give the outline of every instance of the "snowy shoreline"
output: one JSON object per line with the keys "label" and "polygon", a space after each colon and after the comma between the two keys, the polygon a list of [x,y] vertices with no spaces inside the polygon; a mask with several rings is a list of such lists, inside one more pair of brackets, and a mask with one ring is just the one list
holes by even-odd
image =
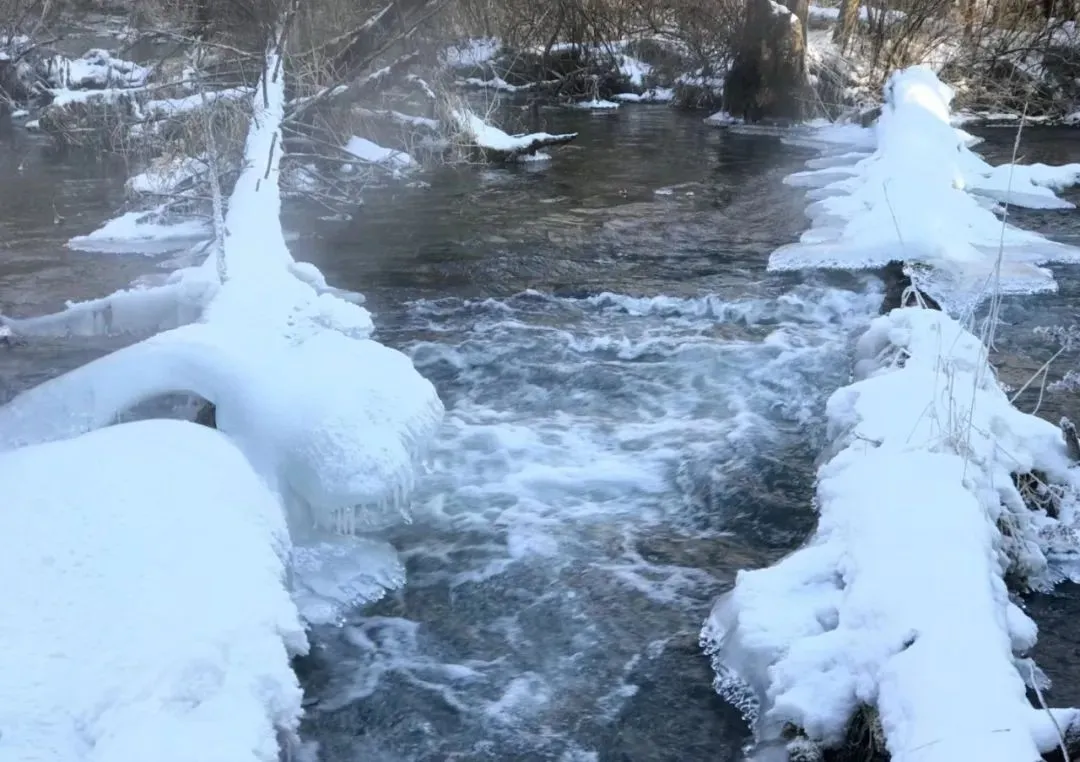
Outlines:
{"label": "snowy shoreline", "polygon": [[[277,52],[270,47],[255,94],[241,169],[225,210],[218,189],[213,229],[202,263],[173,272],[162,285],[125,290],[39,318],[0,318],[7,337],[125,335],[147,338],[29,389],[0,407],[0,468],[5,486],[3,558],[10,579],[35,579],[34,585],[9,585],[0,595],[6,616],[7,699],[0,708],[0,757],[12,748],[16,759],[129,761],[134,759],[274,762],[299,744],[300,688],[288,660],[308,649],[304,624],[338,622],[345,612],[403,583],[403,567],[392,547],[357,535],[408,518],[408,500],[429,443],[441,423],[443,408],[434,388],[403,354],[372,341],[373,323],[359,296],[332,288],[314,266],[293,260],[280,226],[280,166],[286,90]],[[214,405],[214,430],[186,421],[115,422],[138,403],[178,392]]]}
{"label": "snowy shoreline", "polygon": [[1051,189],[1077,183],[1077,167],[990,167],[967,149],[965,135],[950,125],[950,91],[925,67],[894,73],[886,88],[886,105],[873,133],[873,153],[850,144],[851,133],[833,138],[842,151],[810,161],[811,170],[788,177],[791,184],[811,187],[811,227],[798,243],[776,250],[769,269],[864,268],[901,260],[915,285],[943,303],[948,313],[918,305],[900,307],[878,318],[856,343],[854,381],[831,395],[826,409],[831,445],[821,458],[816,487],[817,529],[806,545],[771,567],[739,573],[734,589],[719,600],[701,632],[702,645],[713,662],[718,693],[741,710],[755,732],[754,760],[809,760],[853,742],[853,723],[863,726],[860,744],[886,749],[893,760],[1027,762],[1072,743],[1080,716],[1075,708],[1048,711],[1029,702],[1027,688],[1044,689],[1046,679],[1027,656],[1037,638],[1037,626],[1011,598],[1014,593],[1048,589],[1070,573],[1080,550],[1080,469],[1070,455],[1064,429],[1014,408],[989,364],[987,347],[968,324],[975,306],[989,294],[1053,289],[1052,275],[1037,263],[1076,259],[1076,251],[1004,224],[992,212],[998,200],[1039,208],[1056,208]]}

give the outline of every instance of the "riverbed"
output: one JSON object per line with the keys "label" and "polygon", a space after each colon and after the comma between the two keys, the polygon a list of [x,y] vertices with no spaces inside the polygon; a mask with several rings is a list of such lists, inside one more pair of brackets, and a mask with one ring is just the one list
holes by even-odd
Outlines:
{"label": "riverbed", "polygon": [[[422,177],[424,182],[370,188],[351,222],[327,224],[305,209],[285,215],[297,257],[315,262],[333,284],[366,293],[383,341],[406,352],[437,386],[449,412],[428,475],[415,499],[413,524],[386,534],[407,563],[407,587],[349,616],[344,626],[315,629],[313,654],[297,664],[310,702],[303,733],[327,762],[482,760],[641,761],[738,759],[748,731],[711,689],[711,670],[696,644],[699,628],[714,598],[732,585],[737,570],[769,563],[798,544],[812,528],[813,462],[824,441],[823,402],[848,379],[850,340],[878,312],[882,285],[870,275],[766,274],[767,255],[805,229],[802,194],[780,182],[814,153],[772,138],[706,127],[699,116],[659,107],[630,106],[606,114],[545,110],[538,125],[513,108],[502,113],[507,124],[582,135],[547,161],[512,167],[450,166]],[[94,228],[123,203],[123,165],[53,153],[43,140],[16,129],[0,133],[0,312],[36,314],[125,286],[137,277],[168,267],[166,257],[80,253],[63,247],[66,239]],[[1055,351],[1033,328],[1074,322],[1080,282],[1075,268],[1058,268],[1061,292],[1007,300],[997,350],[1004,380],[1018,387]],[[1080,652],[1066,623],[1080,611],[1080,594],[1068,586],[1030,602],[1042,630],[1038,657],[1055,682],[1054,703],[1080,703]],[[0,350],[0,398],[107,351],[116,341],[46,341]],[[1079,161],[1074,132],[1032,130],[1021,153],[1027,161]],[[1080,229],[1076,212],[1025,212],[1019,223],[1077,243]],[[1076,403],[1065,393],[1047,393],[1040,411],[1055,420]],[[1013,135],[990,130],[986,151],[1007,160]],[[1053,379],[1080,359],[1070,352],[1054,367]]]}

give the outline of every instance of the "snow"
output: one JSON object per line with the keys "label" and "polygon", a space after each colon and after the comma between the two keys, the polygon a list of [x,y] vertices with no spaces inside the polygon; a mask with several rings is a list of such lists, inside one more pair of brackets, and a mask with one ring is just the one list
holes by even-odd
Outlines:
{"label": "snow", "polygon": [[[359,297],[330,287],[315,266],[293,260],[280,227],[280,127],[284,113],[284,87],[281,76],[260,85],[245,148],[244,165],[229,202],[223,241],[213,243],[203,264],[175,271],[164,284],[76,304],[55,315],[20,320],[0,319],[16,335],[56,335],[161,332],[20,394],[0,410],[0,450],[62,440],[104,427],[142,401],[173,393],[195,395],[215,404],[217,428],[231,439],[262,479],[281,496],[293,542],[306,549],[307,559],[295,573],[297,590],[304,588],[305,610],[324,619],[384,591],[383,581],[397,580],[396,572],[372,570],[372,560],[361,554],[341,555],[331,549],[356,546],[351,536],[407,519],[410,495],[428,444],[441,423],[443,408],[433,386],[415,370],[409,358],[370,339],[374,326]],[[324,598],[322,606],[312,603],[313,590]],[[269,58],[268,71],[276,70],[276,58]],[[326,579],[305,576],[327,572]]]}
{"label": "snow", "polygon": [[539,83],[528,83],[521,85],[512,85],[502,78],[496,75],[489,79],[484,79],[476,77],[469,77],[460,82],[465,86],[484,89],[491,89],[502,92],[513,93],[530,90],[536,87]]}
{"label": "snow", "polygon": [[618,109],[620,104],[612,101],[593,98],[589,100],[574,103],[574,107],[585,110],[611,110]]}
{"label": "snow", "polygon": [[376,164],[382,164],[401,169],[414,166],[415,162],[411,156],[404,152],[383,147],[369,140],[356,136],[352,136],[345,145],[345,150],[350,154],[363,161]]}
{"label": "snow", "polygon": [[92,49],[76,60],[58,55],[44,62],[50,87],[60,90],[137,88],[145,84],[152,70],[132,62],[116,58],[107,51],[100,49]]}
{"label": "snow", "polygon": [[797,243],[779,248],[770,258],[771,270],[818,268],[853,269],[879,267],[894,259],[923,266],[914,273],[920,286],[953,312],[966,309],[982,299],[994,277],[1001,251],[1000,288],[1003,293],[1028,293],[1056,288],[1051,273],[1040,265],[1050,262],[1080,261],[1080,250],[1000,222],[988,197],[1035,208],[1068,208],[1051,191],[1080,180],[1077,166],[1051,168],[1043,165],[992,167],[969,149],[970,136],[950,125],[949,105],[953,94],[927,66],[917,66],[893,74],[886,86],[886,104],[873,132],[875,147],[873,153],[851,164],[798,173],[787,178],[789,184],[811,188],[807,213],[813,224]]}
{"label": "snow", "polygon": [[[1063,511],[1060,522],[1026,506],[1010,475],[1039,471],[1072,494],[1080,483],[1069,463],[1062,434],[1054,425],[1013,408],[987,363],[985,346],[951,317],[935,310],[905,307],[875,320],[856,346],[855,382],[832,395],[826,407],[832,447],[817,475],[818,529],[806,546],[770,568],[740,572],[734,589],[717,603],[701,635],[717,671],[717,689],[744,710],[762,747],[778,744],[786,722],[824,745],[840,745],[855,710],[866,705],[877,710],[891,758],[897,762],[944,762],[962,758],[989,762],[1037,759],[1058,744],[1042,712],[1030,707],[1016,657],[1035,645],[1036,625],[1011,601],[1003,578],[1007,572],[1032,589],[1045,589],[1056,579],[1048,569],[1047,552],[1064,531],[1076,552],[1074,509]],[[1076,720],[1075,710],[1059,713],[1064,728]]]}
{"label": "snow", "polygon": [[661,87],[654,87],[640,94],[636,93],[620,93],[613,96],[616,101],[632,103],[668,103],[674,100],[674,92],[671,88]]}
{"label": "snow", "polygon": [[308,650],[303,629],[284,583],[289,544],[278,500],[225,435],[193,424],[174,421],[147,421],[114,426],[69,440],[0,453],[0,482],[5,486],[0,521],[0,573],[8,582],[0,591],[3,682],[0,686],[1,756],[6,760],[129,762],[137,759],[277,762],[279,735],[294,739],[301,713],[301,691],[288,657]]}
{"label": "snow", "polygon": [[118,104],[130,102],[137,88],[108,88],[106,89],[58,89],[50,91],[53,97],[49,108],[62,108],[76,104]]}
{"label": "snow", "polygon": [[453,116],[459,127],[471,141],[479,148],[509,155],[530,152],[530,147],[539,142],[567,140],[576,137],[576,133],[555,135],[547,133],[539,133],[511,136],[495,126],[488,124],[467,108],[460,108],[454,112]]}
{"label": "snow", "polygon": [[1035,209],[1074,209],[1075,205],[1058,197],[1055,192],[1080,184],[1080,163],[1058,166],[1051,166],[1040,163],[1029,165],[1006,165],[995,167],[983,163],[972,167],[965,177],[969,190],[1003,203]]}
{"label": "snow", "polygon": [[[109,220],[101,226],[88,234],[74,237],[68,241],[68,247],[81,251],[105,253],[131,253],[154,254],[181,249],[199,241],[204,241],[211,233],[209,225],[204,220],[185,220],[173,222],[164,221],[164,205],[147,211],[131,211]],[[143,181],[136,182],[141,187]]]}
{"label": "snow", "polygon": [[[839,22],[840,8],[810,4],[807,18],[829,22]],[[895,23],[903,20],[906,16],[905,12],[897,10],[890,10],[886,12],[885,19],[887,23]],[[858,14],[859,21],[865,23],[870,20],[870,9],[866,6],[860,6]],[[875,20],[879,17],[880,11],[876,11]]]}
{"label": "snow", "polygon": [[740,123],[742,120],[725,111],[721,111],[714,113],[704,119],[704,122],[709,125],[718,126],[730,125]]}
{"label": "snow", "polygon": [[179,186],[196,178],[208,169],[206,157],[177,156],[154,162],[144,172],[134,175],[127,181],[126,186],[129,193],[137,194],[166,195],[174,193]]}
{"label": "snow", "polygon": [[198,93],[178,98],[149,100],[142,104],[143,113],[149,117],[160,119],[170,118],[202,108],[206,105],[221,101],[234,101],[251,98],[252,94],[250,88],[235,87]]}
{"label": "snow", "polygon": [[494,38],[475,38],[463,42],[457,45],[449,47],[442,51],[440,58],[443,65],[452,68],[463,68],[481,66],[489,62],[497,54],[501,47],[499,41]]}
{"label": "snow", "polygon": [[646,78],[652,73],[652,67],[648,64],[634,57],[624,54],[619,54],[616,59],[616,62],[621,75],[626,79],[635,87],[642,88]]}

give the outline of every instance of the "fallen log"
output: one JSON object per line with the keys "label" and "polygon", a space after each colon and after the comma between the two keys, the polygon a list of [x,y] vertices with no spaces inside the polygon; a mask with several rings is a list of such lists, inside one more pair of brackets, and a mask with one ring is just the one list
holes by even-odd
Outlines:
{"label": "fallen log", "polygon": [[556,134],[538,133],[519,135],[510,135],[498,128],[487,123],[467,108],[461,107],[451,111],[451,132],[459,136],[459,141],[489,161],[511,161],[523,156],[536,155],[541,149],[568,143],[577,138],[577,133]]}
{"label": "fallen log", "polygon": [[1045,710],[1030,703],[1026,689],[1044,679],[1027,656],[1036,641],[1037,627],[1012,599],[1012,592],[1048,589],[1056,580],[1054,560],[1074,557],[1079,548],[1074,516],[1052,516],[1022,489],[1025,478],[1074,496],[1080,493],[1080,476],[1060,428],[1013,408],[988,363],[986,347],[962,325],[941,311],[906,306],[876,319],[856,344],[855,382],[831,395],[826,408],[832,445],[817,476],[818,528],[806,545],[771,568],[740,572],[733,590],[718,601],[703,630],[702,641],[716,668],[716,690],[742,709],[754,730],[759,760],[779,752],[805,761],[857,742],[862,759],[884,751],[896,762],[953,762],[958,759],[1003,762],[1034,760],[1064,745],[1080,717],[1076,709]]}

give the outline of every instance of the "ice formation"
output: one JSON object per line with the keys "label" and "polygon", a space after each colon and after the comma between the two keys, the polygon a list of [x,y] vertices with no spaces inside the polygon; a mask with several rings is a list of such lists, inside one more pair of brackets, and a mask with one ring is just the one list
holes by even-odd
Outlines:
{"label": "ice formation", "polygon": [[[0,480],[4,485],[2,560],[8,580],[23,580],[4,592],[4,696],[0,710],[0,759],[94,760],[275,760],[298,723],[301,696],[287,656],[306,647],[297,610],[309,622],[327,622],[403,583],[404,570],[392,546],[355,535],[403,518],[419,462],[444,412],[435,390],[404,355],[372,340],[373,324],[360,296],[332,288],[314,266],[293,260],[281,231],[279,175],[284,86],[276,55],[268,55],[245,148],[245,163],[231,196],[221,238],[214,240],[203,264],[178,271],[157,287],[126,290],[39,318],[0,318],[0,326],[11,335],[153,334],[136,343],[22,393],[0,408]],[[181,421],[110,425],[139,402],[177,392],[193,394],[214,404],[218,432]]]}
{"label": "ice formation", "polygon": [[837,158],[824,167],[790,175],[788,183],[810,188],[811,206],[806,210],[813,224],[799,242],[779,248],[770,258],[770,270],[790,270],[812,268],[857,269],[879,267],[891,260],[903,261],[913,268],[916,282],[954,313],[980,300],[995,280],[999,291],[1026,293],[1056,288],[1051,274],[1041,264],[1080,261],[1080,250],[1006,224],[997,215],[997,202],[1039,208],[1070,207],[1052,192],[1080,180],[1080,166],[1008,165],[993,168],[969,149],[967,135],[950,125],[951,89],[939,81],[929,67],[918,66],[894,73],[885,88],[885,106],[874,129],[875,145],[872,155],[849,154],[845,162]]}
{"label": "ice formation", "polygon": [[[716,670],[718,690],[741,707],[752,722],[760,750],[781,744],[786,725],[801,729],[806,738],[826,746],[840,745],[857,710],[872,709],[894,762],[951,762],[957,759],[1009,762],[1033,760],[1059,745],[1054,723],[1044,711],[1032,707],[1024,693],[1030,663],[1019,661],[1035,643],[1037,627],[1010,599],[1005,576],[1031,588],[1044,589],[1056,580],[1049,567],[1057,555],[1075,559],[1077,518],[1073,495],[1080,479],[1069,460],[1061,431],[1047,421],[1016,411],[999,385],[979,339],[943,312],[910,306],[876,319],[856,346],[855,382],[833,394],[826,407],[832,451],[818,471],[816,502],[820,524],[807,545],[770,568],[740,572],[734,589],[717,603],[701,635]],[[1061,729],[1077,720],[1074,709],[1053,715]]]}
{"label": "ice formation", "polygon": [[292,526],[347,533],[387,520],[386,509],[396,514],[412,486],[416,463],[441,420],[442,406],[431,384],[418,374],[406,357],[369,339],[374,328],[368,311],[331,290],[315,267],[293,261],[279,225],[265,223],[278,217],[280,206],[278,183],[284,93],[280,77],[254,99],[255,112],[246,147],[247,162],[230,199],[223,244],[198,267],[177,271],[166,284],[152,289],[129,290],[101,299],[74,305],[60,314],[25,320],[2,319],[14,333],[54,335],[168,330],[28,391],[0,410],[0,447],[12,448],[72,436],[105,425],[137,402],[169,392],[191,392],[216,404],[218,427],[233,437],[260,471],[292,501]]}

